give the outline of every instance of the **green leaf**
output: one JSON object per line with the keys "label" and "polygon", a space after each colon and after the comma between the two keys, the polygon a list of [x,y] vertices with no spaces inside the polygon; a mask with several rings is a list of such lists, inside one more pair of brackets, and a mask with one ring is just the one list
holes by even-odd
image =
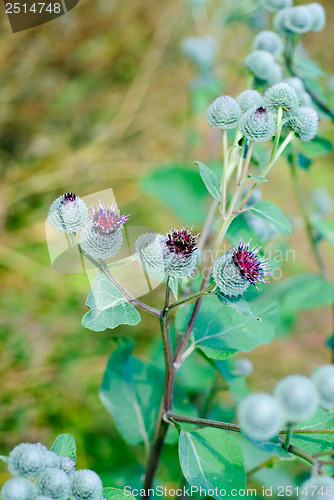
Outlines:
{"label": "green leaf", "polygon": [[332,151],[333,147],[332,142],[324,138],[316,136],[312,141],[303,143],[302,145],[303,149],[303,152],[308,156],[313,157],[325,155]]}
{"label": "green leaf", "polygon": [[258,182],[262,183],[264,182],[268,182],[268,179],[258,176],[255,176],[249,175],[246,177],[251,178],[257,181]]}
{"label": "green leaf", "polygon": [[179,454],[181,469],[186,479],[191,486],[208,490],[216,490],[216,494],[208,493],[207,496],[213,496],[218,499],[222,498],[219,494],[219,490],[226,490],[228,497],[233,487],[237,490],[245,487],[246,481],[246,475],[244,467],[242,450],[237,440],[227,432],[219,429],[210,428],[206,428],[201,430],[190,432],[181,431],[179,442]]}
{"label": "green leaf", "polygon": [[[218,309],[216,301],[213,297],[206,297],[203,303],[194,326],[192,343],[194,348],[199,348],[209,357],[215,359],[226,359],[237,352],[248,352],[262,344],[268,344],[273,340],[278,319],[279,313],[277,302],[263,303],[256,301],[252,301],[252,308],[255,314],[262,317],[262,323],[251,318],[245,318],[232,309]],[[191,315],[192,307],[185,306],[176,313],[176,329],[183,331]]]}
{"label": "green leaf", "polygon": [[304,155],[300,153],[298,153],[298,165],[302,168],[306,170],[311,166],[312,162],[309,158]]}
{"label": "green leaf", "polygon": [[50,450],[54,452],[59,456],[64,456],[69,457],[76,462],[77,457],[76,454],[76,444],[73,436],[67,433],[65,433],[57,436]]}
{"label": "green leaf", "polygon": [[104,488],[102,493],[103,497],[107,500],[125,500],[123,499],[135,500],[135,497],[131,494],[126,493],[126,491],[130,492],[130,490],[126,490],[122,489],[107,487],[108,488]]}
{"label": "green leaf", "polygon": [[273,224],[276,228],[281,234],[289,235],[291,231],[291,225],[289,221],[285,217],[282,213],[279,207],[272,203],[268,201],[260,201],[250,208],[250,212],[259,217]]}
{"label": "green leaf", "polygon": [[2,455],[0,455],[0,460],[1,460],[7,464],[8,464],[9,457]]}
{"label": "green leaf", "polygon": [[209,168],[206,165],[199,161],[195,161],[194,163],[199,167],[201,177],[208,191],[211,195],[214,198],[218,201],[221,201],[220,185],[219,181],[215,173]]}
{"label": "green leaf", "polygon": [[314,226],[318,232],[320,236],[328,241],[333,245],[334,245],[334,222],[329,220],[320,220],[313,223]]}
{"label": "green leaf", "polygon": [[312,77],[325,76],[326,74],[319,66],[318,64],[311,60],[310,59],[298,58],[299,59],[295,59],[294,63],[299,77],[303,77],[303,76],[307,77],[312,74]]}
{"label": "green leaf", "polygon": [[141,319],[140,315],[136,308],[125,299],[121,293],[108,279],[103,273],[99,271],[92,289],[85,304],[91,309],[84,316],[82,320],[82,325],[90,330],[100,332],[108,328],[112,329],[122,324],[135,325],[139,323]]}
{"label": "green leaf", "polygon": [[172,164],[168,166],[160,167],[155,171],[140,179],[140,183],[142,190],[156,199],[161,206],[169,209],[179,217],[183,224],[199,224],[205,221],[207,210],[207,191],[198,172],[185,166]]}
{"label": "green leaf", "polygon": [[135,344],[131,340],[126,340],[110,356],[103,379],[100,391],[100,398],[107,410],[113,415],[117,426],[124,439],[130,444],[135,445],[144,442],[147,448],[152,437],[164,387],[164,373],[152,365],[138,360],[131,355]]}
{"label": "green leaf", "polygon": [[236,311],[243,316],[247,317],[261,321],[261,318],[254,315],[250,309],[248,304],[244,297],[242,295],[237,297],[229,297],[225,295],[221,292],[220,291],[217,295],[219,301],[224,305],[226,305],[232,308]]}
{"label": "green leaf", "polygon": [[[334,447],[334,434],[294,434],[292,440],[292,444],[312,453],[316,453],[328,450]],[[297,429],[308,429],[312,430],[323,429],[334,430],[334,414],[320,409],[318,409],[314,415],[308,419],[298,424]]]}
{"label": "green leaf", "polygon": [[178,279],[174,277],[169,277],[169,286],[171,290],[173,293],[175,299],[177,302],[178,294]]}

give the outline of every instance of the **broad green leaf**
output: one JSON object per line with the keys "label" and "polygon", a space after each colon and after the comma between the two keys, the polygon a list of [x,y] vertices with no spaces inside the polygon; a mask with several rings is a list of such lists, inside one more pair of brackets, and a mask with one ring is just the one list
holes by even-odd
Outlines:
{"label": "broad green leaf", "polygon": [[99,271],[92,289],[85,304],[90,308],[90,311],[83,316],[82,323],[83,326],[93,331],[103,331],[108,328],[112,329],[122,324],[135,325],[139,323],[141,319],[140,315],[136,308],[125,299],[121,293],[108,279],[103,273]]}
{"label": "broad green leaf", "polygon": [[282,213],[279,207],[271,202],[267,201],[260,201],[250,208],[250,212],[259,217],[273,224],[279,232],[286,235],[290,234],[291,230],[291,224]]}
{"label": "broad green leaf", "polygon": [[132,355],[134,343],[128,340],[124,344],[119,346],[110,356],[103,379],[100,391],[100,398],[107,410],[113,415],[117,426],[124,439],[131,444],[135,445],[144,442],[147,448],[152,436],[163,392],[164,380],[163,373],[153,366],[135,359]]}
{"label": "broad green leaf", "polygon": [[76,456],[76,444],[73,436],[67,433],[61,434],[57,436],[50,450],[54,452],[59,456],[64,456],[69,457],[76,462],[77,457]]}
{"label": "broad green leaf", "polygon": [[249,175],[246,177],[251,178],[257,181],[258,182],[262,183],[264,182],[268,182],[268,179],[258,176],[255,176]]}
{"label": "broad green leaf", "polygon": [[208,191],[211,195],[214,198],[218,201],[220,201],[221,197],[220,190],[220,184],[218,179],[215,173],[209,168],[206,165],[199,161],[195,161],[194,163],[199,167],[200,174],[203,181]]}
{"label": "broad green leaf", "polygon": [[229,433],[220,429],[208,428],[191,432],[181,431],[179,442],[179,454],[181,469],[186,479],[191,486],[208,490],[213,490],[217,489],[215,493],[208,493],[209,496],[213,496],[218,499],[222,499],[225,495],[219,495],[220,490],[226,490],[227,496],[229,496],[232,488],[237,490],[245,487],[246,481],[246,477],[243,460],[243,455],[241,447],[236,439]]}
{"label": "broad green leaf", "polygon": [[160,206],[166,207],[175,213],[181,219],[183,223],[195,224],[204,222],[207,211],[207,191],[203,183],[199,173],[191,168],[173,164],[175,165],[164,166],[142,178],[140,182],[142,190],[155,198],[159,202]]}
{"label": "broad green leaf", "polygon": [[121,489],[108,487],[103,489],[103,497],[107,500],[123,500],[127,499],[131,500],[135,500],[135,497],[131,494],[129,494],[131,490],[127,490]]}
{"label": "broad green leaf", "polygon": [[[237,352],[248,352],[262,344],[268,344],[273,340],[278,319],[279,313],[277,302],[264,303],[252,302],[252,308],[255,315],[261,316],[262,322],[240,316],[237,312],[230,308],[226,309],[219,309],[215,298],[207,296],[204,300],[193,329],[193,337],[192,342],[194,348],[199,348],[209,357],[215,359],[226,359]],[[176,327],[179,331],[183,331],[190,317],[192,308],[185,306],[177,312],[176,319]]]}
{"label": "broad green leaf", "polygon": [[[294,434],[292,440],[292,444],[312,453],[317,453],[323,451],[329,450],[334,447],[334,434],[320,434],[316,433],[314,434]],[[313,416],[297,425],[297,429],[320,430],[318,429],[334,430],[334,414],[320,409],[319,408]]]}
{"label": "broad green leaf", "polygon": [[217,295],[219,301],[224,305],[231,307],[241,315],[247,317],[257,320],[261,321],[261,318],[254,315],[251,310],[245,298],[241,295],[237,297],[231,297],[227,296],[220,292]]}
{"label": "broad green leaf", "polygon": [[299,76],[301,77],[305,76],[306,77],[312,75],[312,78],[319,76],[323,76],[327,74],[320,68],[318,64],[311,60],[310,59],[298,58],[299,59],[295,59],[294,63]]}
{"label": "broad green leaf", "polygon": [[298,153],[298,165],[302,168],[306,170],[311,166],[312,162],[309,158],[304,155],[300,153]]}
{"label": "broad green leaf", "polygon": [[318,136],[311,140],[313,141],[303,143],[302,145],[304,154],[308,156],[313,157],[325,155],[332,151],[333,147],[332,142],[324,138]]}
{"label": "broad green leaf", "polygon": [[9,457],[2,455],[0,455],[0,460],[2,460],[4,462],[8,464]]}

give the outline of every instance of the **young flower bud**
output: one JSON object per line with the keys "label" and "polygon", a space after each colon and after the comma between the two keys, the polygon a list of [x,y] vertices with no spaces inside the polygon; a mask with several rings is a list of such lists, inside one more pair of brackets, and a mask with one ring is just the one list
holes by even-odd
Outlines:
{"label": "young flower bud", "polygon": [[59,468],[63,470],[68,474],[72,472],[76,469],[76,464],[72,458],[65,456],[63,456],[58,458],[60,458]]}
{"label": "young flower bud", "polygon": [[275,400],[271,395],[264,393],[256,393],[250,395],[243,399],[238,408],[238,417],[240,426],[243,433],[251,439],[259,441],[269,440],[277,435],[283,426],[283,420],[279,406]]}
{"label": "young flower bud", "polygon": [[239,105],[232,97],[228,96],[223,96],[216,99],[208,108],[206,112],[206,120],[208,124],[212,127],[223,129],[228,129],[235,128],[242,113]]}
{"label": "young flower bud", "polygon": [[299,489],[298,495],[298,499],[311,500],[325,500],[326,498],[330,500],[334,498],[334,478],[327,476],[323,475],[321,476],[313,476],[302,484]]}
{"label": "young flower bud", "polygon": [[155,275],[157,276],[165,274],[165,246],[167,239],[167,237],[161,234],[153,233],[144,233],[137,238],[135,245],[137,255],[145,272],[151,275]]}
{"label": "young flower bud", "polygon": [[282,82],[272,86],[266,91],[264,95],[264,99],[269,109],[276,110],[280,107],[282,107],[284,111],[289,111],[294,109],[298,107],[299,101],[298,95],[294,89],[286,83]]}
{"label": "young flower bud", "polygon": [[42,496],[38,496],[35,500],[53,500],[50,496],[40,495]]}
{"label": "young flower bud", "polygon": [[35,500],[37,495],[37,490],[35,486],[32,482],[25,478],[21,477],[17,477],[10,479],[2,486],[1,491],[1,500]]}
{"label": "young flower bud", "polygon": [[271,12],[277,12],[282,9],[289,7],[292,5],[292,0],[261,0],[262,6]]}
{"label": "young flower bud", "polygon": [[258,91],[254,90],[246,90],[241,93],[240,93],[236,99],[236,100],[240,107],[243,113],[254,107],[259,107],[263,105],[264,104],[262,96],[260,95]]}
{"label": "young flower bud", "polygon": [[251,141],[259,142],[266,141],[270,140],[275,133],[276,129],[276,125],[274,120],[271,114],[264,106],[257,107],[259,108],[254,107],[243,114],[240,120],[239,125],[239,129],[243,136],[244,136]]}
{"label": "young flower bud", "polygon": [[282,379],[276,386],[274,390],[274,395],[281,408],[282,413],[287,423],[294,423],[308,418],[313,415],[318,405],[318,396],[314,385],[312,381],[306,377],[301,375],[291,375]]}
{"label": "young flower bud", "polygon": [[255,50],[248,55],[245,59],[245,66],[257,79],[265,81],[269,80],[274,63],[274,58],[272,54],[264,50]]}
{"label": "young flower bud", "polygon": [[307,6],[298,6],[290,8],[286,11],[286,15],[284,20],[284,24],[287,30],[291,32],[291,33],[302,34],[309,32],[312,28],[313,21],[312,20],[312,16],[310,11]]}
{"label": "young flower bud", "polygon": [[271,274],[268,270],[268,265],[265,259],[259,259],[257,255],[261,247],[256,244],[250,251],[249,246],[251,240],[245,245],[241,239],[239,245],[236,249],[235,245],[232,250],[215,261],[212,272],[212,276],[215,282],[223,294],[231,296],[237,296],[243,293],[252,284],[257,288],[257,284],[261,283],[268,283],[268,279],[264,276]]}
{"label": "young flower bud", "polygon": [[303,142],[307,142],[311,140],[315,137],[318,127],[318,116],[316,112],[313,108],[307,107],[303,107],[293,110],[292,115],[288,121],[288,125],[294,130],[296,134]]}
{"label": "young flower bud", "polygon": [[290,7],[282,9],[278,12],[274,18],[273,23],[275,31],[278,33],[286,35],[290,35],[291,34],[291,30],[287,27],[286,22],[288,18],[291,7]]}
{"label": "young flower bud", "polygon": [[262,50],[270,52],[273,56],[275,58],[282,54],[284,48],[283,43],[280,37],[275,32],[271,31],[266,31],[266,30],[259,33],[255,38],[253,44],[253,51]]}
{"label": "young flower bud", "polygon": [[95,210],[93,207],[93,219],[86,224],[81,233],[81,247],[86,253],[95,258],[107,259],[117,254],[122,246],[123,240],[122,227],[128,219],[129,215],[125,214],[121,215],[116,203],[114,203],[107,208],[100,201]]}
{"label": "young flower bud", "polygon": [[181,228],[179,229],[174,229],[167,234],[165,258],[166,274],[168,276],[178,278],[183,278],[190,277],[194,271],[198,263],[199,257],[199,252],[197,247],[196,249],[197,236],[192,235],[191,231],[186,228]]}
{"label": "young flower bud", "polygon": [[253,364],[251,360],[247,358],[240,358],[236,360],[234,369],[231,374],[238,376],[247,377],[253,372]]}
{"label": "young flower bud", "polygon": [[22,443],[14,448],[11,452],[9,456],[9,460],[8,465],[9,470],[13,476],[22,476],[30,478],[35,477],[38,473],[42,471],[45,466],[43,458],[43,451],[39,447],[34,444],[26,443]]}
{"label": "young flower bud", "polygon": [[55,468],[47,468],[37,477],[37,483],[40,493],[45,496],[49,496],[55,500],[67,500],[70,495],[70,480],[66,473],[62,470]]}
{"label": "young flower bud", "polygon": [[70,477],[71,481],[71,500],[100,500],[102,493],[103,487],[102,482],[100,478],[94,471],[86,469],[82,469],[76,471],[72,473]]}
{"label": "young flower bud", "polygon": [[305,89],[303,83],[301,79],[297,77],[290,77],[284,79],[284,82],[291,86],[296,92],[298,95],[303,92],[305,91]]}
{"label": "young flower bud", "polygon": [[306,5],[311,15],[312,21],[312,25],[311,30],[317,32],[321,31],[323,30],[326,23],[326,14],[324,9],[322,5],[318,3],[313,3]]}
{"label": "young flower bud", "polygon": [[43,456],[43,460],[45,467],[53,467],[57,468],[60,467],[60,457],[54,452],[50,450],[44,449],[46,450],[42,450]]}
{"label": "young flower bud", "polygon": [[47,220],[56,231],[60,231],[68,233],[75,233],[85,225],[89,218],[88,209],[84,202],[74,193],[65,193],[65,194],[57,198],[52,204],[49,210]]}
{"label": "young flower bud", "polygon": [[271,72],[269,79],[267,80],[267,84],[269,85],[273,85],[278,83],[281,82],[282,78],[282,70],[280,65],[276,63],[273,64]]}
{"label": "young flower bud", "polygon": [[317,390],[320,402],[321,407],[327,410],[334,410],[334,365],[327,365],[323,366],[313,373],[312,379],[314,383]]}
{"label": "young flower bud", "polygon": [[218,45],[217,40],[213,37],[209,35],[203,36],[192,36],[185,38],[181,41],[180,47],[183,54],[192,62],[201,69],[211,68],[214,64],[216,54],[218,49]]}

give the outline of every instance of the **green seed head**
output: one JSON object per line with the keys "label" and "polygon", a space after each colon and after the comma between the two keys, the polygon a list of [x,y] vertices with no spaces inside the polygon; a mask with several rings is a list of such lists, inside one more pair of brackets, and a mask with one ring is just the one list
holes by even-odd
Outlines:
{"label": "green seed head", "polygon": [[317,390],[320,402],[321,407],[327,410],[334,410],[334,365],[325,365],[320,368],[313,373],[312,379],[314,383]]}
{"label": "green seed head", "polygon": [[244,90],[236,99],[236,100],[240,107],[243,113],[254,107],[259,107],[264,104],[263,98],[259,93],[258,91],[254,90]]}
{"label": "green seed head", "polygon": [[243,136],[247,138],[252,141],[259,142],[267,141],[271,139],[275,133],[276,129],[276,124],[269,110],[262,106],[258,108],[255,107],[249,110],[245,113],[242,116],[239,123],[239,129]]}
{"label": "green seed head", "polygon": [[264,50],[255,50],[248,55],[245,59],[245,63],[246,67],[256,78],[260,80],[267,81],[270,79],[271,72],[274,65],[274,58],[272,54]]}
{"label": "green seed head", "polygon": [[302,107],[294,110],[291,114],[291,116],[288,121],[288,126],[292,128],[295,132],[298,137],[304,142],[308,142],[314,138],[317,132],[318,126],[318,116],[316,112],[313,108],[307,107]]}
{"label": "green seed head", "polygon": [[265,93],[264,98],[265,102],[269,109],[276,110],[280,107],[282,107],[284,111],[288,111],[293,110],[298,107],[299,103],[299,99],[297,93],[289,84],[282,82],[277,84],[270,87]]}
{"label": "green seed head", "polygon": [[262,50],[270,52],[273,56],[275,58],[282,54],[283,50],[283,43],[281,39],[278,34],[272,31],[261,31],[255,38],[253,44],[253,50]]}
{"label": "green seed head", "polygon": [[276,436],[283,426],[283,420],[280,408],[276,401],[271,395],[264,393],[256,393],[248,396],[239,404],[238,411],[238,417],[240,426],[243,433],[251,439],[258,441],[263,441],[268,440]]}
{"label": "green seed head", "polygon": [[206,120],[208,124],[212,127],[223,129],[228,129],[235,128],[242,113],[239,105],[232,97],[228,96],[223,96],[216,99],[208,108],[206,114]]}
{"label": "green seed head", "polygon": [[318,405],[318,396],[313,382],[307,377],[299,375],[291,375],[282,379],[276,386],[274,391],[274,395],[281,408],[282,413],[287,423],[294,423],[308,418],[313,415]]}

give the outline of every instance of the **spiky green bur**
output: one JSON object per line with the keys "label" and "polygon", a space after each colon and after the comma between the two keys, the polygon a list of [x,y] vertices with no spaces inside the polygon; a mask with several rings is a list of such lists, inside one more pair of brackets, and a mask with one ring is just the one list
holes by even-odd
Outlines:
{"label": "spiky green bur", "polygon": [[293,87],[286,83],[282,82],[272,86],[265,92],[264,96],[264,100],[268,108],[272,110],[277,110],[280,106],[285,111],[289,111],[293,110],[298,107],[299,103],[299,98],[296,92]]}
{"label": "spiky green bur", "polygon": [[107,259],[112,257],[117,254],[120,250],[122,246],[123,242],[123,236],[122,229],[118,229],[115,233],[109,235],[105,235],[97,233],[94,229],[93,222],[89,221],[83,229],[80,238],[80,243],[83,250],[88,254],[93,257],[97,259]]}
{"label": "spiky green bur", "polygon": [[312,27],[313,22],[311,13],[307,6],[298,6],[284,9],[278,13],[275,17],[274,22],[274,26],[277,32],[288,34],[292,33],[297,34],[304,34],[310,31]]}
{"label": "spiky green bur", "polygon": [[312,379],[315,385],[319,398],[319,403],[321,407],[327,410],[334,410],[334,365],[327,365],[323,366],[313,373]]}
{"label": "spiky green bur", "polygon": [[17,477],[10,479],[2,486],[1,491],[1,500],[35,500],[37,495],[37,490],[35,485],[29,480],[25,478],[21,477]]}
{"label": "spiky green bur", "polygon": [[242,113],[239,105],[232,97],[228,96],[221,96],[214,101],[208,108],[206,112],[206,121],[211,127],[223,129],[228,129],[235,128]]}
{"label": "spiky green bur", "polygon": [[70,480],[67,474],[62,470],[55,468],[47,468],[37,477],[37,485],[41,494],[45,496],[49,496],[55,500],[68,500],[70,493]]}
{"label": "spiky green bur", "polygon": [[247,55],[245,59],[245,65],[248,70],[258,79],[264,81],[268,81],[270,78],[272,69],[275,63],[274,58],[272,54],[264,50],[256,50]]}
{"label": "spiky green bur", "polygon": [[81,198],[74,193],[66,193],[63,195],[58,197],[52,204],[49,210],[47,220],[55,230],[68,233],[75,233],[81,229],[89,219],[89,215],[87,207]]}
{"label": "spiky green bur", "polygon": [[76,469],[76,464],[72,458],[65,456],[63,456],[58,458],[60,458],[59,466],[60,468],[61,469],[68,474],[72,472]]}
{"label": "spiky green bur", "polygon": [[318,3],[312,3],[306,5],[310,13],[312,20],[312,25],[311,30],[317,32],[321,31],[324,29],[326,22],[326,14],[324,9],[322,5]]}
{"label": "spiky green bur", "polygon": [[102,493],[103,487],[102,482],[99,476],[93,471],[86,469],[82,469],[76,471],[72,473],[70,477],[71,485],[71,500],[100,500]]}
{"label": "spiky green bur", "polygon": [[276,63],[273,64],[275,65],[273,65],[269,79],[267,80],[267,84],[269,85],[273,85],[278,83],[281,82],[282,78],[282,70],[280,65]]}
{"label": "spiky green bur", "polygon": [[258,441],[268,440],[276,436],[277,436],[283,425],[283,420],[279,405],[271,395],[264,393],[256,393],[248,396],[239,404],[238,411],[238,419],[242,432],[251,439]]}
{"label": "spiky green bur", "polygon": [[281,409],[283,415],[286,422],[293,423],[306,419],[313,415],[318,406],[318,396],[315,386],[311,380],[304,376],[295,374],[297,375],[290,375],[282,379],[276,386],[274,390],[274,395]]}
{"label": "spiky green bur", "polygon": [[288,126],[294,130],[296,134],[303,142],[307,142],[312,140],[315,136],[317,132],[319,119],[317,113],[313,108],[307,107],[301,107],[293,111],[288,121]]}
{"label": "spiky green bur", "polygon": [[254,90],[246,90],[241,93],[240,93],[236,99],[236,100],[240,107],[243,113],[254,107],[259,107],[264,104],[263,98],[259,93],[258,91]]}
{"label": "spiky green bur", "polygon": [[266,30],[257,34],[253,42],[253,50],[262,50],[270,52],[273,56],[275,58],[282,54],[284,47],[283,43],[281,39],[278,34],[272,31]]}
{"label": "spiky green bur", "polygon": [[166,258],[164,254],[165,244],[167,240],[167,237],[158,233],[144,233],[138,237],[135,244],[136,254],[145,272],[152,275],[165,275],[165,266]]}
{"label": "spiky green bur", "polygon": [[292,6],[292,0],[261,0],[261,3],[264,8],[271,12],[277,12],[282,9]]}
{"label": "spiky green bur", "polygon": [[249,288],[250,282],[242,274],[240,270],[236,265],[233,260],[233,255],[231,251],[216,260],[212,270],[212,276],[215,282],[222,293],[229,296],[237,296],[241,294]]}
{"label": "spiky green bur", "polygon": [[298,496],[298,499],[311,500],[323,500],[330,499],[330,500],[334,498],[334,478],[324,475],[319,476],[315,475],[300,485]]}
{"label": "spiky green bur", "polygon": [[201,69],[211,68],[214,64],[216,55],[218,49],[218,45],[217,40],[213,37],[209,35],[205,35],[203,36],[192,36],[184,38],[181,42],[180,45],[181,50],[186,57],[197,66]]}
{"label": "spiky green bur", "polygon": [[258,108],[254,107],[243,114],[239,122],[239,130],[243,136],[252,141],[259,142],[270,140],[276,132],[276,124],[274,119],[269,110],[262,106]]}
{"label": "spiky green bur", "polygon": [[196,245],[198,237],[197,235],[193,235],[189,229],[185,228],[178,228],[170,231],[167,235],[164,252],[166,275],[172,277],[180,279],[190,277],[196,268],[199,260],[199,251]]}
{"label": "spiky green bur", "polygon": [[9,470],[13,476],[19,476],[31,478],[35,477],[42,471],[45,466],[43,452],[37,445],[28,443],[22,443],[14,448],[11,452],[9,456],[9,460],[8,465]]}

